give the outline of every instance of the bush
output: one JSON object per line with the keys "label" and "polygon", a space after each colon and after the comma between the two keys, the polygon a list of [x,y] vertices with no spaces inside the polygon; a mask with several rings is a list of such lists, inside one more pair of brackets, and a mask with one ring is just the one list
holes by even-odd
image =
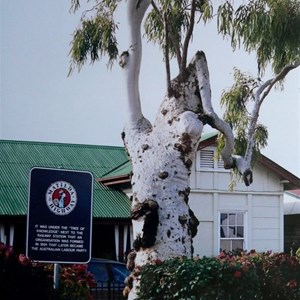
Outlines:
{"label": "bush", "polygon": [[22,254],[18,255],[13,251],[12,247],[0,243],[0,291],[1,299],[11,300],[20,299],[48,299],[49,290],[51,290],[50,275],[47,271],[46,273],[44,267],[42,264],[33,263]]}
{"label": "bush", "polygon": [[90,288],[96,286],[96,283],[91,273],[87,272],[87,265],[79,264],[75,264],[73,265],[66,265],[61,268],[60,275],[59,292],[61,300],[85,300],[94,299],[90,292]]}
{"label": "bush", "polygon": [[90,287],[95,286],[95,281],[90,272],[87,272],[87,265],[80,265],[76,264],[72,265],[62,265],[60,269],[59,282],[59,288],[57,292],[53,288],[53,264],[45,264],[33,262],[22,254],[16,254],[11,247],[0,243],[0,298],[7,300],[17,300],[22,299],[41,300],[39,299],[48,300],[85,300],[92,299],[90,291]]}
{"label": "bush", "polygon": [[247,253],[241,252],[235,255],[223,252],[217,257],[207,257],[191,259],[182,257],[162,262],[158,261],[154,264],[149,264],[141,268],[141,279],[140,298],[149,300],[162,299],[219,300],[238,300],[261,299],[265,300],[272,299],[286,299],[293,300],[300,299],[300,265],[295,257],[281,253],[256,253],[254,250]]}
{"label": "bush", "polygon": [[257,273],[259,277],[260,286],[260,291],[261,299],[271,300],[276,299],[287,299],[291,300],[295,299],[300,299],[300,265],[296,257],[288,254],[280,253],[276,253],[268,252],[259,254],[254,252],[249,256],[249,260],[255,265]]}

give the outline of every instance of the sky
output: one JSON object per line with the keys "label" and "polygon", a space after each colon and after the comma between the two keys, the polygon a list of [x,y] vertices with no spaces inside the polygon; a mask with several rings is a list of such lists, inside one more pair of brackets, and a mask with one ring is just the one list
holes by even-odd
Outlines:
{"label": "sky", "polygon": [[[0,139],[67,143],[101,145],[123,146],[121,135],[126,119],[124,79],[121,68],[116,63],[111,70],[106,67],[107,58],[92,65],[88,63],[78,74],[77,70],[68,78],[70,44],[75,28],[79,26],[80,13],[74,14],[69,12],[71,0],[0,0],[0,7],[0,44]],[[271,92],[263,104],[259,121],[268,127],[269,135],[268,146],[261,152],[268,157],[300,178],[300,68],[289,73],[286,79],[284,91],[278,90]],[[219,103],[221,93],[233,84],[233,66],[255,75],[257,71],[255,55],[250,55],[241,50],[232,52],[229,42],[216,34],[216,25],[212,22],[207,26],[195,32],[189,54],[189,60],[197,50],[204,50],[208,61],[214,109],[221,117],[223,111]],[[140,90],[143,113],[152,123],[165,94],[165,76],[161,53],[158,48],[144,41],[143,46],[143,54],[140,78]],[[120,51],[128,49],[126,15],[122,6],[117,15],[120,30],[118,35]],[[268,69],[263,80],[271,79],[272,75]],[[173,77],[177,76],[176,67],[172,67]],[[204,132],[210,132],[210,128],[205,127]]]}

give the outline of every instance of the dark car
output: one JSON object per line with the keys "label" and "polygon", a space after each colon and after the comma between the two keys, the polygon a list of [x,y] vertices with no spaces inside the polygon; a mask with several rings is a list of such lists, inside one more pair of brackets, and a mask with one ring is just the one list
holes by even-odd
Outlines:
{"label": "dark car", "polygon": [[106,259],[92,258],[88,264],[88,271],[92,273],[97,283],[96,289],[91,289],[95,299],[107,300],[111,300],[124,299],[122,292],[125,286],[124,282],[126,278],[130,273],[125,264],[120,262]]}

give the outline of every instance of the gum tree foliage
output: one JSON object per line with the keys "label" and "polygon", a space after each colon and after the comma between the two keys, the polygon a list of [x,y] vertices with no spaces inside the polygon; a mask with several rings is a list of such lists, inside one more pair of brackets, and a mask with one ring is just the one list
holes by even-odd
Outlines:
{"label": "gum tree foliage", "polygon": [[[257,57],[258,76],[254,77],[244,74],[241,70],[235,69],[234,76],[235,82],[230,90],[223,93],[221,103],[225,109],[225,119],[236,132],[235,153],[242,155],[246,152],[248,138],[245,134],[249,125],[251,116],[255,114],[275,84],[283,84],[284,79],[288,72],[299,66],[300,56],[300,31],[296,29],[300,27],[300,5],[298,0],[257,0],[243,1],[242,5],[235,7],[233,1],[211,1],[207,0],[193,1],[168,1],[151,1],[152,8],[149,12],[144,25],[145,35],[148,40],[160,46],[166,67],[167,85],[169,89],[171,77],[169,63],[172,58],[177,61],[180,74],[184,73],[187,63],[188,48],[194,26],[208,21],[213,18],[217,18],[217,24],[216,33],[230,38],[232,49],[242,48],[249,52],[255,52]],[[95,0],[86,0],[92,6],[82,14],[80,27],[74,31],[70,54],[71,58],[69,75],[76,69],[80,70],[86,62],[93,63],[104,58],[108,58],[107,64],[109,68],[118,60],[120,52],[116,35],[118,27],[114,19],[114,14],[122,0],[103,1]],[[253,147],[255,153],[267,145],[268,130],[254,118],[249,136],[255,130],[255,139],[249,148]],[[266,67],[270,64],[274,73],[274,78],[262,81]],[[71,11],[75,13],[80,9],[80,0],[71,0]],[[255,102],[257,107],[251,114],[247,109],[249,102]],[[219,145],[222,149],[224,142],[220,141]]]}
{"label": "gum tree foliage", "polygon": [[[203,127],[207,124],[220,131],[219,147],[225,168],[236,170],[241,176],[246,185],[252,184],[252,160],[266,144],[268,135],[265,127],[258,123],[259,111],[262,103],[275,85],[283,85],[284,77],[292,70],[298,67],[300,62],[300,17],[300,2],[296,0],[249,0],[238,6],[235,1],[183,0],[126,0],[129,33],[128,50],[118,48],[117,35],[118,25],[113,17],[122,0],[87,0],[88,9],[82,13],[80,25],[74,32],[70,53],[71,58],[70,75],[77,67],[78,71],[88,62],[92,63],[105,58],[109,69],[117,60],[124,71],[127,88],[128,121],[122,135],[125,147],[131,160],[133,170],[132,181],[132,204],[131,213],[134,235],[134,250],[128,255],[128,268],[133,272],[127,281],[125,293],[129,299],[138,299],[140,267],[150,262],[160,261],[177,256],[193,256],[192,238],[197,234],[198,221],[188,205],[189,190],[189,176]],[[208,67],[205,55],[202,51],[198,51],[189,63],[187,59],[189,46],[197,37],[192,35],[196,26],[203,26],[213,18],[217,19],[216,33],[229,38],[233,50],[241,48],[248,52],[254,52],[257,58],[258,78],[248,75],[237,69],[233,72],[235,81],[231,89],[224,92],[220,100],[225,109],[224,121],[215,113],[212,106]],[[142,114],[138,82],[141,58],[141,29],[142,25],[144,36],[148,41],[158,45],[161,50],[166,76],[166,93],[153,125]],[[274,74],[273,78],[262,80],[266,66],[270,66]],[[71,11],[76,12],[80,11],[80,0],[71,0]],[[178,74],[171,74],[170,61],[177,63]]]}
{"label": "gum tree foliage", "polygon": [[[296,0],[281,0],[277,1],[273,0],[254,0],[238,7],[234,10],[232,5],[227,1],[218,7],[218,30],[222,35],[230,37],[233,50],[242,47],[248,52],[252,52],[256,53],[257,60],[258,78],[244,74],[238,69],[234,69],[234,75],[235,83],[229,91],[223,93],[221,103],[225,108],[224,118],[236,131],[236,138],[235,149],[236,153],[246,157],[252,156],[252,150],[255,158],[258,155],[261,148],[266,146],[268,134],[267,129],[262,124],[258,124],[258,119],[260,106],[274,86],[278,85],[283,89],[284,78],[291,71],[299,66],[300,58],[300,33],[297,29],[300,25],[300,3]],[[262,81],[265,70],[270,64],[275,77]],[[247,108],[250,102],[253,107],[251,113]],[[221,142],[218,146],[222,146]]]}

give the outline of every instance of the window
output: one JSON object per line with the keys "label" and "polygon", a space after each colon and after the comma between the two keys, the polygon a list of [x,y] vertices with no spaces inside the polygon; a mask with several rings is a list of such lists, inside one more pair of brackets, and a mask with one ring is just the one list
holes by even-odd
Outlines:
{"label": "window", "polygon": [[220,231],[219,229],[220,235],[220,250],[228,251],[232,251],[236,249],[245,249],[245,212],[221,212],[220,215]]}
{"label": "window", "polygon": [[197,159],[196,157],[197,165],[197,169],[198,171],[205,170],[217,170],[228,171],[224,169],[224,163],[222,159],[220,157],[217,161],[216,158],[216,148],[214,147],[207,147],[197,152]]}

